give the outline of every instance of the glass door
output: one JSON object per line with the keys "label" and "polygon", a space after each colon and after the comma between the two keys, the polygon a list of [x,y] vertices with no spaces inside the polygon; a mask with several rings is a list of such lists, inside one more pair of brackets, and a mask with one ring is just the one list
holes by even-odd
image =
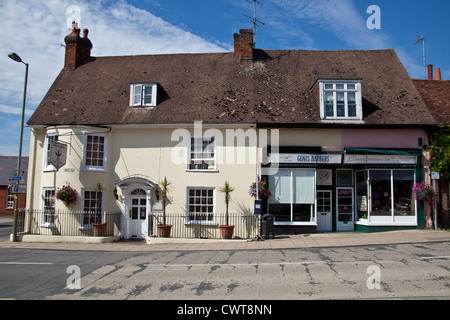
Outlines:
{"label": "glass door", "polygon": [[147,199],[145,190],[139,189],[135,189],[131,194],[130,222],[131,237],[136,238],[145,238],[148,232],[147,223]]}
{"label": "glass door", "polygon": [[339,187],[336,189],[337,195],[336,212],[337,216],[337,220],[336,231],[354,231],[354,187]]}
{"label": "glass door", "polygon": [[324,232],[332,232],[332,190],[318,190],[317,193],[317,231]]}

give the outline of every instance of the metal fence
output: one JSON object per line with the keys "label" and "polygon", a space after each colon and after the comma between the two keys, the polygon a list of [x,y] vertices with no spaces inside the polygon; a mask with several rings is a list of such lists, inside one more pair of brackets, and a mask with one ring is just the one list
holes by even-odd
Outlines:
{"label": "metal fence", "polygon": [[38,210],[20,209],[18,213],[17,226],[17,233],[39,235],[66,236],[115,236],[120,235],[121,217],[121,213],[113,213],[89,211],[72,211]]}
{"label": "metal fence", "polygon": [[[226,225],[226,214],[220,214],[204,213],[200,214],[172,213],[166,213],[166,224],[172,225],[170,235],[173,238],[188,238],[211,239],[221,239],[220,225]],[[251,239],[256,237],[259,224],[258,217],[250,213],[229,213],[228,220],[229,225],[234,225],[233,239]],[[158,224],[163,224],[163,213],[154,213],[149,220],[149,236],[153,236],[158,237],[158,232],[157,228]]]}

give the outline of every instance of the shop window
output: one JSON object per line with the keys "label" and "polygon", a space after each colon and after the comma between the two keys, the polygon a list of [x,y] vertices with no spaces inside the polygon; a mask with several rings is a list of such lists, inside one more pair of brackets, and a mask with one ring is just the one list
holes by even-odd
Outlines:
{"label": "shop window", "polygon": [[357,218],[360,223],[415,223],[416,210],[415,201],[412,196],[412,189],[415,179],[415,175],[414,170],[394,169],[374,169],[370,170],[356,171],[356,206]]}
{"label": "shop window", "polygon": [[315,223],[315,209],[314,211],[316,190],[315,185],[315,169],[280,169],[277,174],[269,176],[269,185],[272,195],[269,199],[269,204],[270,212],[275,218],[275,222],[280,223],[303,223],[310,224]]}

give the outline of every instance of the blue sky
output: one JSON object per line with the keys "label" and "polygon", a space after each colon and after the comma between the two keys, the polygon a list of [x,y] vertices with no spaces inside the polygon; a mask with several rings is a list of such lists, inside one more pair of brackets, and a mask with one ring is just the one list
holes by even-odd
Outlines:
{"label": "blue sky", "polygon": [[[75,16],[79,18],[81,28],[89,28],[89,37],[93,43],[92,56],[101,56],[195,52],[210,52],[233,51],[233,34],[243,28],[252,28],[252,23],[244,15],[253,16],[253,1],[241,0],[94,0],[45,0],[28,1],[22,0],[1,0],[0,5],[0,97],[0,155],[18,155],[21,106],[25,66],[7,58],[8,52],[15,52],[30,64],[29,82],[27,96],[26,121],[37,107],[63,66],[64,60],[63,38],[70,31],[66,24]],[[450,28],[447,23],[450,12],[450,0],[261,0],[257,10],[257,18],[265,23],[257,29],[256,46],[262,49],[356,50],[393,48],[412,78],[424,78],[422,46],[413,44],[423,34],[426,38],[426,63],[441,68],[443,79],[450,80]],[[380,7],[381,29],[368,29],[366,21],[372,16],[366,12],[370,4]],[[23,154],[29,155],[29,129],[25,127]]]}

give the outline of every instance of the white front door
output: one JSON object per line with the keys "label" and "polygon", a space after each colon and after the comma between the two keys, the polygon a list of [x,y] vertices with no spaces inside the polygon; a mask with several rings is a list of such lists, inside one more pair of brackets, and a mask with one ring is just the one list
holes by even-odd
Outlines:
{"label": "white front door", "polygon": [[318,190],[317,193],[317,231],[324,232],[332,232],[332,190]]}
{"label": "white front door", "polygon": [[147,196],[145,191],[141,189],[136,189],[131,192],[130,199],[130,214],[128,219],[129,225],[129,229],[131,238],[143,238],[147,237],[148,233],[148,217],[147,211],[148,205]]}
{"label": "white front door", "polygon": [[354,231],[354,191],[353,187],[338,187],[336,191],[337,193],[337,203],[336,205],[337,219],[336,231]]}

